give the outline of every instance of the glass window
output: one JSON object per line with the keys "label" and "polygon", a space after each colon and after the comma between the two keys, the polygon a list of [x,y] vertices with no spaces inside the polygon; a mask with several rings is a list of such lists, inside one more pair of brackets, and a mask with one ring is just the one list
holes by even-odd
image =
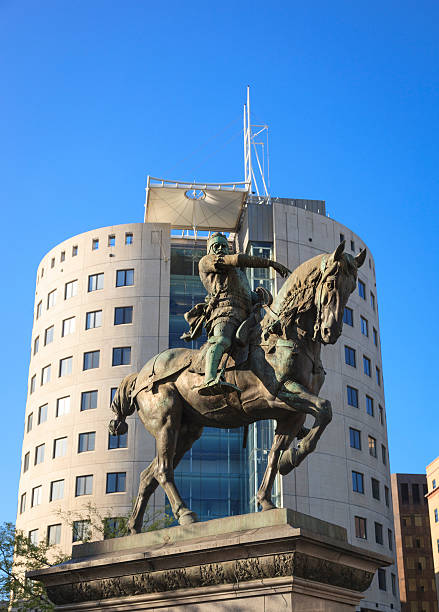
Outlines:
{"label": "glass window", "polygon": [[64,396],[66,397],[59,398],[57,399],[56,416],[57,417],[59,417],[69,413],[70,411],[70,396]]}
{"label": "glass window", "polygon": [[373,399],[369,396],[366,395],[366,411],[370,416],[374,416],[374,404]]}
{"label": "glass window", "polygon": [[46,421],[47,421],[48,413],[48,404],[43,404],[45,405],[40,406],[38,410],[38,424],[40,424]]}
{"label": "glass window", "polygon": [[102,290],[104,287],[104,273],[99,273],[97,274],[89,275],[88,280],[88,292],[92,292],[98,290]]}
{"label": "glass window", "polygon": [[104,524],[104,540],[122,536],[122,535],[126,535],[126,519],[122,518],[105,518],[103,522]]}
{"label": "glass window", "polygon": [[420,496],[419,485],[417,484],[412,484],[412,492],[413,504],[420,504]]}
{"label": "glass window", "polygon": [[434,478],[432,481],[432,489],[435,489],[436,487],[436,481]]}
{"label": "glass window", "polygon": [[99,239],[96,238],[92,240],[92,250],[96,250],[99,249]]}
{"label": "glass window", "polygon": [[397,595],[396,586],[396,575],[393,573],[391,573],[391,583],[392,593],[395,597]]}
{"label": "glass window", "polygon": [[72,257],[77,256],[78,252],[78,247],[77,245],[73,245],[72,248]]}
{"label": "glass window", "polygon": [[73,542],[78,542],[80,541],[85,542],[89,540],[91,536],[91,520],[78,520],[73,522],[73,526],[72,539]]}
{"label": "glass window", "polygon": [[33,426],[33,413],[30,413],[27,418],[27,425],[26,429],[27,433],[31,431]]}
{"label": "glass window", "polygon": [[35,391],[36,387],[36,375],[33,375],[30,382],[30,394],[31,394]]}
{"label": "glass window", "polygon": [[67,437],[62,437],[54,440],[53,449],[53,456],[54,460],[56,458],[65,456],[67,451]]}
{"label": "glass window", "polygon": [[364,374],[370,377],[371,375],[371,364],[370,359],[363,355],[363,366]]}
{"label": "glass window", "polygon": [[81,411],[92,409],[96,409],[97,407],[98,393],[97,389],[92,391],[82,392],[81,397]]}
{"label": "glass window", "polygon": [[353,367],[356,367],[356,354],[355,350],[350,347],[346,346],[345,347],[345,363]]}
{"label": "glass window", "polygon": [[30,452],[27,452],[24,457],[23,464],[23,473],[24,473],[29,469],[30,459]]}
{"label": "glass window", "polygon": [[355,527],[356,537],[362,539],[367,539],[367,536],[366,519],[362,517],[355,516]]}
{"label": "glass window", "polygon": [[387,590],[386,583],[386,574],[384,569],[382,568],[378,568],[378,585],[380,590]]}
{"label": "glass window", "polygon": [[28,532],[30,533],[28,535],[29,541],[32,545],[37,546],[38,544],[38,529],[35,529]]}
{"label": "glass window", "polygon": [[50,502],[58,500],[63,499],[64,495],[64,480],[55,480],[57,481],[52,481],[50,487]]}
{"label": "glass window", "polygon": [[92,451],[95,449],[95,432],[88,432],[79,434],[78,443],[78,453]]}
{"label": "glass window", "polygon": [[366,290],[365,283],[359,279],[358,280],[358,291],[361,298],[366,299],[365,294],[366,294]]}
{"label": "glass window", "polygon": [[93,475],[86,475],[84,476],[78,476],[76,479],[75,495],[77,496],[88,495],[92,495],[93,481]]}
{"label": "glass window", "polygon": [[31,508],[40,505],[42,501],[42,485],[35,487],[32,490]]}
{"label": "glass window", "polygon": [[60,544],[61,538],[61,524],[54,524],[56,525],[52,525],[48,526],[47,537],[47,543],[50,547],[52,545],[56,545]]}
{"label": "glass window", "polygon": [[34,355],[38,352],[39,348],[39,336],[37,336],[34,340],[33,349],[33,353]]}
{"label": "glass window", "polygon": [[73,358],[71,355],[70,357],[64,358],[60,360],[59,365],[59,377],[61,377],[69,375],[72,373],[72,364]]}
{"label": "glass window", "polygon": [[373,437],[369,435],[368,438],[369,454],[375,458],[377,457],[377,446],[376,439]]}
{"label": "glass window", "polygon": [[96,311],[92,311],[87,313],[86,316],[86,329],[90,329],[97,328],[102,326],[102,310],[98,310]]}
{"label": "glass window", "polygon": [[133,244],[133,234],[131,233],[126,233],[125,236],[125,243],[126,245],[130,245]]}
{"label": "glass window", "polygon": [[50,344],[53,340],[54,336],[54,326],[51,326],[45,330],[45,339],[44,344],[46,345]]}
{"label": "glass window", "polygon": [[383,545],[383,527],[381,523],[375,522],[375,537],[376,543]]}
{"label": "glass window", "polygon": [[435,509],[434,510],[434,517],[435,523],[439,522],[439,513],[437,508]]}
{"label": "glass window", "polygon": [[376,329],[374,327],[373,329],[373,341],[376,347],[377,345],[378,347],[378,334]]}
{"label": "glass window", "polygon": [[380,386],[381,386],[381,375],[380,370],[377,366],[376,368],[376,377],[377,385]]}
{"label": "glass window", "polygon": [[47,297],[47,309],[49,309],[55,306],[56,302],[56,288],[55,290],[50,291]]}
{"label": "glass window", "polygon": [[388,544],[389,550],[393,551],[393,534],[391,529],[388,529]]}
{"label": "glass window", "polygon": [[344,310],[343,317],[343,322],[348,325],[353,326],[353,310],[350,308],[346,306]]}
{"label": "glass window", "polygon": [[83,370],[87,370],[97,368],[99,367],[100,356],[100,352],[101,351],[98,350],[94,351],[84,352],[83,363]]}
{"label": "glass window", "polygon": [[109,235],[108,238],[108,246],[110,247],[114,247],[116,243],[116,239],[115,235]]}
{"label": "glass window", "polygon": [[117,391],[117,387],[112,387],[110,391],[110,407],[111,405],[111,404]]}
{"label": "glass window", "polygon": [[114,325],[127,324],[131,324],[133,315],[133,306],[127,306],[125,307],[116,307],[114,314]]}
{"label": "glass window", "polygon": [[36,319],[40,318],[40,317],[42,313],[42,301],[40,301],[37,306],[36,311]]}
{"label": "glass window", "polygon": [[21,515],[24,511],[25,513],[26,505],[26,493],[24,493],[21,495],[20,502],[20,513]]}
{"label": "glass window", "polygon": [[403,504],[408,504],[409,502],[409,495],[408,484],[406,483],[401,483],[400,488],[401,496],[401,500]]}
{"label": "glass window", "polygon": [[350,436],[350,445],[351,447],[356,449],[361,450],[361,432],[358,430],[353,428],[349,428]]}
{"label": "glass window", "polygon": [[378,480],[374,478],[371,478],[372,492],[373,499],[380,500],[380,485]]}
{"label": "glass window", "polygon": [[77,295],[78,283],[76,279],[65,284],[65,299],[68,299]]}
{"label": "glass window", "polygon": [[355,243],[352,239],[350,242],[351,247],[351,251],[353,251],[354,253],[355,249]]}
{"label": "glass window", "polygon": [[352,477],[353,491],[356,492],[364,494],[364,478],[363,474],[356,471],[352,471]]}
{"label": "glass window", "polygon": [[379,407],[379,420],[381,425],[384,425],[384,411],[382,406],[380,404]]}
{"label": "glass window", "polygon": [[370,293],[370,303],[373,310],[375,311],[376,307],[375,298],[374,294],[371,291]]}
{"label": "glass window", "polygon": [[347,399],[348,405],[358,408],[359,403],[358,402],[358,390],[348,385],[347,388]]}
{"label": "glass window", "polygon": [[367,337],[368,337],[369,333],[368,328],[368,323],[367,319],[362,316],[360,316],[361,328],[361,333]]}
{"label": "glass window", "polygon": [[384,488],[385,496],[385,502],[387,507],[389,507],[390,503],[390,496],[389,489],[385,484]]}
{"label": "glass window", "polygon": [[43,462],[44,460],[45,449],[45,445],[44,443],[39,445],[35,448],[35,453],[34,464],[37,465]]}
{"label": "glass window", "polygon": [[387,450],[385,446],[383,445],[381,445],[382,457],[382,461],[384,465],[387,465]]}
{"label": "glass window", "polygon": [[123,270],[118,270],[116,276],[116,287],[127,286],[134,285],[134,269],[125,269]]}
{"label": "glass window", "polygon": [[55,264],[55,260],[54,256],[51,260],[51,268],[54,268]]}
{"label": "glass window", "polygon": [[65,260],[65,251],[62,251],[60,257],[60,262],[64,262]]}
{"label": "glass window", "polygon": [[114,366],[123,365],[127,365],[131,363],[131,347],[119,347],[117,348],[113,348],[113,352],[112,365]]}
{"label": "glass window", "polygon": [[125,490],[126,476],[126,472],[117,472],[113,473],[107,473],[106,489],[106,493],[124,492]]}
{"label": "glass window", "polygon": [[123,434],[117,435],[113,435],[109,434],[108,443],[108,449],[112,449],[127,448],[127,433]]}
{"label": "glass window", "polygon": [[340,233],[339,236],[339,242],[342,243],[345,239],[345,237],[343,233]]}
{"label": "glass window", "polygon": [[62,337],[64,337],[75,332],[76,324],[76,317],[71,317],[64,320],[63,319],[62,330]]}

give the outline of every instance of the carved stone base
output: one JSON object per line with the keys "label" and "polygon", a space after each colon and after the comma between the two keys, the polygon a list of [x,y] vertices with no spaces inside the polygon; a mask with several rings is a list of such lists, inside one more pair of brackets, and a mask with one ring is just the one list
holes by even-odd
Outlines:
{"label": "carved stone base", "polygon": [[74,546],[72,561],[49,569],[29,572],[28,577],[46,584],[49,597],[56,605],[58,610],[106,610],[117,611],[151,610],[189,612],[258,611],[271,612],[341,612],[354,611],[371,582],[377,568],[391,564],[392,559],[348,545],[344,528],[286,509],[277,509],[262,513],[251,514],[170,528],[155,532]]}

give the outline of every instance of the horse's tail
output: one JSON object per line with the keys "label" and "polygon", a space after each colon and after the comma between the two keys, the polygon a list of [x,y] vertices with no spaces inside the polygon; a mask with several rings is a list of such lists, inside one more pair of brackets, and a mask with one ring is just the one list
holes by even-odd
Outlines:
{"label": "horse's tail", "polygon": [[111,409],[116,415],[116,419],[112,419],[109,424],[109,430],[111,435],[122,435],[128,432],[128,426],[125,421],[127,417],[133,414],[136,408],[134,401],[132,399],[132,392],[134,389],[138,373],[135,373],[128,375],[122,380],[117,389],[111,404]]}

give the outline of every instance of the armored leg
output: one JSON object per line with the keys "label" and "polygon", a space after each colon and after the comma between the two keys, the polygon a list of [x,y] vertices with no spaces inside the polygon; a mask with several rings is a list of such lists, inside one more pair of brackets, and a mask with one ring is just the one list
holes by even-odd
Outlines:
{"label": "armored leg", "polygon": [[197,392],[201,395],[217,395],[225,392],[240,391],[237,387],[221,379],[218,370],[223,354],[231,347],[233,337],[237,326],[230,323],[218,323],[213,330],[213,334],[209,339],[209,347],[206,353],[205,368],[205,378],[204,383]]}

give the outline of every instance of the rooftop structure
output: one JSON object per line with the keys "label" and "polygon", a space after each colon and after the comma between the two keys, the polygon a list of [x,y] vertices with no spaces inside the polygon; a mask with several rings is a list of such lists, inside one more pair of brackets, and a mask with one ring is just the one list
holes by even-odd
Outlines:
{"label": "rooftop structure", "polygon": [[427,466],[426,470],[428,510],[429,516],[432,549],[433,555],[434,567],[436,586],[436,590],[438,598],[438,609],[439,607],[439,457],[438,457]]}

